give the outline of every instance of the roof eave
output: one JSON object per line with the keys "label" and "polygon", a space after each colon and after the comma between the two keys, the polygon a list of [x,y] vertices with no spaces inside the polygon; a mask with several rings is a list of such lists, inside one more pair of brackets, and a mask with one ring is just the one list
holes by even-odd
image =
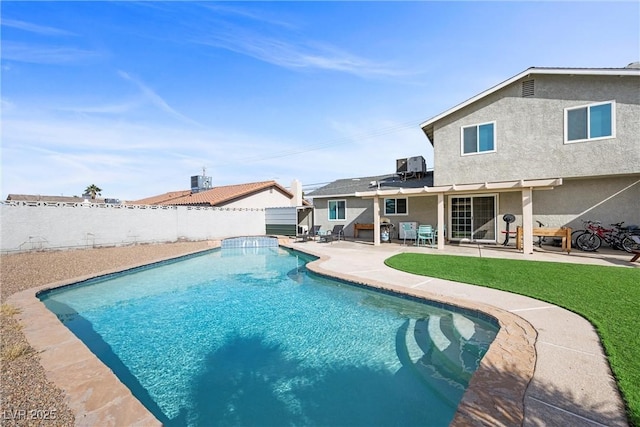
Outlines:
{"label": "roof eave", "polygon": [[410,189],[377,190],[361,192],[356,192],[355,196],[362,198],[372,198],[384,196],[418,196],[428,194],[436,194],[440,193],[447,194],[482,192],[493,191],[497,192],[514,191],[525,188],[546,189],[551,189],[556,186],[560,186],[563,182],[562,178],[551,178],[549,179],[526,180],[495,182],[489,182],[473,184],[454,184],[441,186]]}
{"label": "roof eave", "polygon": [[422,123],[420,126],[433,145],[432,138],[428,137],[433,135],[433,124],[443,118],[505,87],[523,78],[533,74],[560,75],[594,75],[617,76],[640,76],[640,69],[631,68],[601,69],[597,69],[577,68],[573,69],[563,68],[542,68],[530,67],[522,72],[496,85],[436,116]]}

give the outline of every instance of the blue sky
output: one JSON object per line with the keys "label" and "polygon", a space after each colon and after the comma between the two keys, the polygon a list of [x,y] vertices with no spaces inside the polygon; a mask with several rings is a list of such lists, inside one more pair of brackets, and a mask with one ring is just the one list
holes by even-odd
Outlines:
{"label": "blue sky", "polygon": [[9,194],[78,195],[91,183],[103,188],[102,196],[131,200],[190,187],[190,176],[206,172],[216,186],[274,179],[287,188],[293,179],[299,179],[305,187],[342,178],[370,176],[395,172],[395,159],[423,155],[431,169],[434,153],[418,124],[531,67],[622,67],[640,59],[640,2],[318,2],[27,2],[1,1],[2,199]]}

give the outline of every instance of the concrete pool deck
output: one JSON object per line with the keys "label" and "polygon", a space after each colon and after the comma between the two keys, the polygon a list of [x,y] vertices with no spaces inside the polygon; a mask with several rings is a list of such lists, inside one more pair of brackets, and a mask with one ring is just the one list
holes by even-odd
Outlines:
{"label": "concrete pool deck", "polygon": [[[592,254],[579,253],[568,255],[553,251],[541,251],[525,256],[512,249],[476,245],[462,246],[447,245],[444,251],[421,247],[405,246],[396,243],[377,246],[364,242],[338,241],[330,243],[304,242],[282,239],[281,244],[321,257],[308,267],[320,273],[442,301],[485,312],[499,319],[502,327],[498,338],[483,360],[484,369],[475,375],[458,412],[454,425],[516,425],[627,426],[623,405],[596,333],[587,321],[568,311],[533,299],[495,290],[400,272],[384,265],[384,260],[396,253],[405,252],[441,253],[474,256],[496,257],[639,267],[629,263],[630,256],[621,252]],[[131,393],[35,296],[36,291],[76,282],[84,278],[75,278],[19,292],[9,297],[9,302],[22,310],[18,317],[28,341],[38,353],[47,375],[67,396],[66,402],[76,415],[76,425],[159,425],[158,421],[135,399]],[[210,248],[219,246],[219,242],[211,242]]]}
{"label": "concrete pool deck", "polygon": [[[517,346],[513,357],[490,362],[486,374],[490,381],[484,381],[482,387],[491,387],[503,401],[494,401],[495,397],[471,395],[471,408],[461,408],[468,418],[457,418],[454,423],[460,425],[502,425],[547,426],[627,426],[625,408],[598,337],[592,325],[582,317],[554,305],[530,298],[492,289],[401,272],[386,266],[384,260],[397,253],[412,252],[536,260],[544,261],[623,266],[634,268],[639,266],[629,263],[630,255],[619,251],[582,252],[567,254],[554,249],[536,251],[530,255],[524,255],[512,249],[496,246],[466,245],[447,245],[444,251],[395,243],[376,246],[360,242],[340,241],[321,243],[311,241],[288,245],[322,257],[317,264],[321,273],[424,296],[485,311],[492,307],[525,320],[533,329],[513,337],[505,335],[506,341],[524,339],[522,346]],[[507,405],[517,405],[519,399],[524,407],[521,421],[517,422],[517,415],[506,416]],[[507,326],[523,327],[516,322],[506,317]],[[532,356],[524,348],[529,342],[534,346]],[[517,371],[515,380],[505,370]],[[473,404],[483,401],[484,409]],[[531,365],[531,374],[528,378],[527,365]],[[499,351],[514,351],[503,347]]]}

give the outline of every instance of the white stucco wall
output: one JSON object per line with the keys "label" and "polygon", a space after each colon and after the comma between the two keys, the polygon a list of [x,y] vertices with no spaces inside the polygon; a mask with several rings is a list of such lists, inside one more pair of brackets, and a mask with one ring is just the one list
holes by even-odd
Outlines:
{"label": "white stucco wall", "polygon": [[5,252],[22,251],[38,249],[49,249],[124,245],[138,243],[173,242],[180,239],[195,240],[220,239],[226,237],[265,234],[265,214],[263,208],[219,208],[99,205],[31,203],[32,204],[4,202],[0,205],[0,251]]}

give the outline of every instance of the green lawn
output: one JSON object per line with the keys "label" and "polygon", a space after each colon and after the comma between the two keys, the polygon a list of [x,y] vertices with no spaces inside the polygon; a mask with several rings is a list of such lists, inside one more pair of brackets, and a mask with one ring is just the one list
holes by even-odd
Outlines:
{"label": "green lawn", "polygon": [[411,273],[489,287],[528,296],[555,304],[577,313],[587,319],[595,326],[603,344],[610,364],[626,403],[630,425],[640,426],[640,269],[602,266],[502,259],[404,253],[390,257],[384,262],[390,267]]}

